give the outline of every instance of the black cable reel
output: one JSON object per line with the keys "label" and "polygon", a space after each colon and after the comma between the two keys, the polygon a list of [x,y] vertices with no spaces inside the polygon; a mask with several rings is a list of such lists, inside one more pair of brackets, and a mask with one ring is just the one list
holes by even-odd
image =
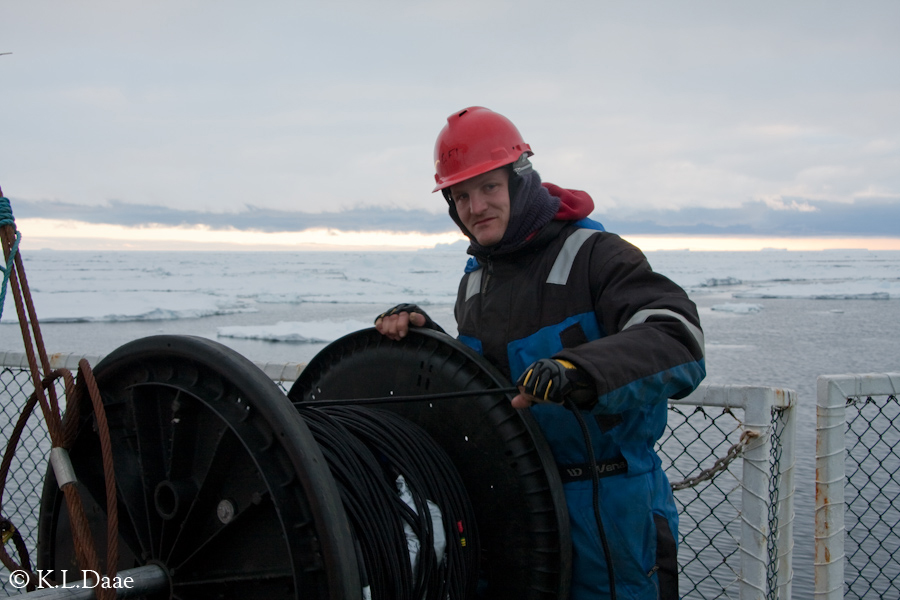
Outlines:
{"label": "black cable reel", "polygon": [[[493,366],[462,343],[446,335],[426,329],[411,329],[406,339],[396,343],[371,328],[344,336],[324,349],[312,359],[287,395],[302,407],[344,399],[398,397],[398,401],[380,404],[378,408],[391,412],[422,428],[447,453],[458,471],[474,509],[481,549],[478,597],[503,600],[568,598],[571,569],[571,542],[565,498],[553,456],[530,412],[513,409],[508,394],[491,390],[510,390],[510,383]],[[416,396],[434,400],[404,401],[399,398]]]}
{"label": "black cable reel", "polygon": [[[329,345],[311,361],[286,398],[279,388],[253,364],[226,347],[206,339],[180,336],[154,336],[123,345],[94,368],[113,437],[119,518],[119,571],[155,565],[165,573],[168,585],[147,590],[147,598],[297,598],[360,599],[363,586],[395,585],[411,598],[567,598],[572,557],[565,500],[552,456],[529,413],[511,408],[506,394],[489,391],[510,386],[485,360],[451,337],[426,330],[413,330],[404,342],[392,342],[372,329],[351,334]],[[105,491],[99,443],[91,414],[84,414],[70,455],[100,555],[105,557]],[[38,540],[38,569],[77,572],[68,518],[51,469],[44,483]],[[388,402],[373,408],[347,405],[325,408],[315,402],[425,395],[432,400]],[[372,495],[364,502],[387,516],[368,523],[369,539],[359,533],[361,481]],[[395,493],[386,500],[373,489],[379,485]],[[443,538],[442,555],[430,551]],[[413,571],[403,568],[404,560],[418,565]],[[459,397],[441,397],[442,392],[459,392]],[[413,555],[411,537],[418,546],[417,560]],[[397,485],[407,492],[400,500]]]}

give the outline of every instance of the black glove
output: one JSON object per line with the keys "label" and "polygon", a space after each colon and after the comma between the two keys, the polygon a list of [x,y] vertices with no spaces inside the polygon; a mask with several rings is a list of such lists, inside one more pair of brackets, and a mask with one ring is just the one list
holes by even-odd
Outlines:
{"label": "black glove", "polygon": [[422,327],[438,331],[442,333],[446,333],[443,329],[430,318],[425,311],[415,304],[403,303],[404,304],[399,304],[379,315],[375,318],[375,322],[387,316],[395,315],[402,312],[413,313],[413,312],[421,314],[425,317],[425,323]]}
{"label": "black glove", "polygon": [[562,404],[567,397],[580,407],[586,408],[595,403],[597,399],[596,387],[592,379],[580,369],[570,362],[560,359],[544,358],[535,362],[522,373],[516,383],[524,388],[525,392],[537,398],[538,402],[549,402]]}

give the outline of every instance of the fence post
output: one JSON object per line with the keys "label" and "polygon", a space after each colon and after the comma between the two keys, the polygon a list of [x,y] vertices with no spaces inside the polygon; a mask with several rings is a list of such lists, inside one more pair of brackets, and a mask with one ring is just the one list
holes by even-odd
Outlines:
{"label": "fence post", "polygon": [[797,402],[796,393],[792,390],[775,390],[775,407],[782,411],[780,420],[776,420],[776,428],[774,434],[779,441],[781,449],[775,513],[779,529],[774,533],[776,537],[776,599],[781,600],[789,600],[792,596],[792,582],[793,576],[792,555],[794,543],[793,537],[795,474],[796,457],[795,453]]}
{"label": "fence post", "polygon": [[769,464],[772,440],[771,420],[774,394],[763,388],[745,389],[744,406],[744,429],[758,433],[758,437],[749,444],[743,453],[743,471],[741,513],[741,538],[740,543],[741,559],[740,600],[760,600],[766,597],[767,581],[767,543],[770,535],[768,514]]}
{"label": "fence post", "polygon": [[815,524],[814,597],[818,600],[839,600],[843,599],[844,575],[844,513],[846,401],[847,397],[841,388],[847,383],[846,379],[821,376],[817,378],[817,414],[815,500]]}

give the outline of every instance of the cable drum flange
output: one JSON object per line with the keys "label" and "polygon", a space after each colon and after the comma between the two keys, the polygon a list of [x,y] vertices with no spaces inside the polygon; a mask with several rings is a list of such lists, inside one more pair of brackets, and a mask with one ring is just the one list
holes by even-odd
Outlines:
{"label": "cable drum flange", "polygon": [[530,412],[513,409],[504,393],[490,393],[490,389],[509,388],[510,384],[493,366],[462,343],[442,333],[414,328],[402,342],[391,341],[372,328],[350,334],[325,347],[310,361],[287,395],[292,401],[312,406],[317,401],[344,399],[484,391],[484,395],[382,404],[378,406],[404,417],[424,429],[450,457],[462,479],[474,508],[482,551],[482,571],[488,587],[483,597],[504,600],[568,598],[571,572],[571,540],[564,494],[553,456]]}
{"label": "cable drum flange", "polygon": [[[156,563],[167,571],[172,588],[148,597],[204,598],[357,600],[361,596],[353,541],[334,481],[309,430],[276,384],[251,362],[225,346],[207,339],[183,336],[156,336],[133,341],[112,352],[94,368],[112,435],[119,513],[119,571]],[[100,557],[105,556],[105,497],[100,446],[92,413],[85,407],[69,452]],[[44,570],[78,572],[67,513],[51,469],[43,489],[38,538],[38,568]]]}

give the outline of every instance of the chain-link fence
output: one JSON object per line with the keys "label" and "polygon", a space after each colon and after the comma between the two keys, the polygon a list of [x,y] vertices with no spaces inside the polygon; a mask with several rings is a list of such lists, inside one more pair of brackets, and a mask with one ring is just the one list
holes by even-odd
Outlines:
{"label": "chain-link fence", "polygon": [[[705,387],[687,399],[671,403],[668,430],[659,451],[670,480],[685,486],[674,493],[680,512],[680,537],[679,554],[681,595],[686,598],[739,598],[743,586],[759,598],[786,598],[790,588],[790,561],[783,549],[789,547],[791,507],[786,503],[792,489],[792,430],[788,427],[793,401],[779,399],[779,391],[769,388]],[[0,513],[14,525],[30,553],[28,559],[34,565],[41,488],[50,441],[38,410],[29,420],[12,462]],[[33,390],[28,370],[20,366],[0,366],[0,444],[5,447],[20,410]],[[258,365],[287,392],[303,365]],[[7,571],[3,568],[0,597],[21,593],[9,584]],[[748,545],[746,538],[748,527],[765,535]],[[55,368],[77,362],[77,357],[57,357]],[[760,509],[748,505],[748,497],[762,501]],[[12,539],[6,543],[8,553],[17,556]],[[748,578],[748,565],[760,575]],[[5,363],[19,365],[21,359],[11,360],[6,356]],[[767,400],[760,401],[757,394],[761,389]],[[755,409],[765,416],[748,414]]]}
{"label": "chain-link fence", "polygon": [[[0,517],[4,518],[2,540],[8,553],[18,564],[34,566],[41,489],[50,448],[50,439],[39,406],[30,417],[22,431],[15,453],[11,456],[4,494],[0,508]],[[3,425],[0,431],[0,443],[5,451],[21,412],[34,389],[29,371],[22,368],[0,366],[0,421]],[[0,563],[0,596],[18,594],[19,590],[9,585],[9,571]],[[22,549],[29,550],[23,556]]]}
{"label": "chain-link fence", "polygon": [[[748,597],[741,590],[745,565],[741,554],[742,538],[747,525],[747,516],[742,508],[746,493],[765,500],[765,510],[754,528],[763,534],[765,542],[756,550],[763,572],[751,591],[754,598],[785,598],[789,596],[790,562],[784,555],[790,548],[792,510],[787,506],[792,488],[792,441],[785,438],[793,433],[789,421],[793,414],[793,403],[770,404],[770,420],[764,428],[748,427],[743,403],[736,403],[728,394],[739,390],[729,387],[716,388],[708,387],[704,394],[670,405],[668,431],[659,448],[664,467],[675,489],[674,496],[679,508],[679,532],[680,593],[683,597],[711,599]],[[751,448],[764,449],[764,477],[747,481],[745,460],[734,460]],[[756,481],[755,489],[746,489]]]}
{"label": "chain-link fence", "polygon": [[[739,562],[741,466],[739,462],[730,464],[714,478],[674,493],[679,509],[679,529],[681,538],[679,547],[680,591],[683,596],[709,598],[738,597],[737,583],[740,570]],[[733,410],[727,409],[673,406],[670,410],[669,427],[671,434],[665,437],[659,454],[672,462],[666,469],[670,480],[684,479],[694,474],[699,465],[712,464],[732,443],[736,443],[741,433],[740,420]]]}
{"label": "chain-link fence", "polygon": [[900,597],[900,509],[896,502],[900,494],[900,406],[896,395],[884,397],[848,398],[845,469],[847,481],[845,491],[846,562],[845,566],[846,598],[873,598]]}

